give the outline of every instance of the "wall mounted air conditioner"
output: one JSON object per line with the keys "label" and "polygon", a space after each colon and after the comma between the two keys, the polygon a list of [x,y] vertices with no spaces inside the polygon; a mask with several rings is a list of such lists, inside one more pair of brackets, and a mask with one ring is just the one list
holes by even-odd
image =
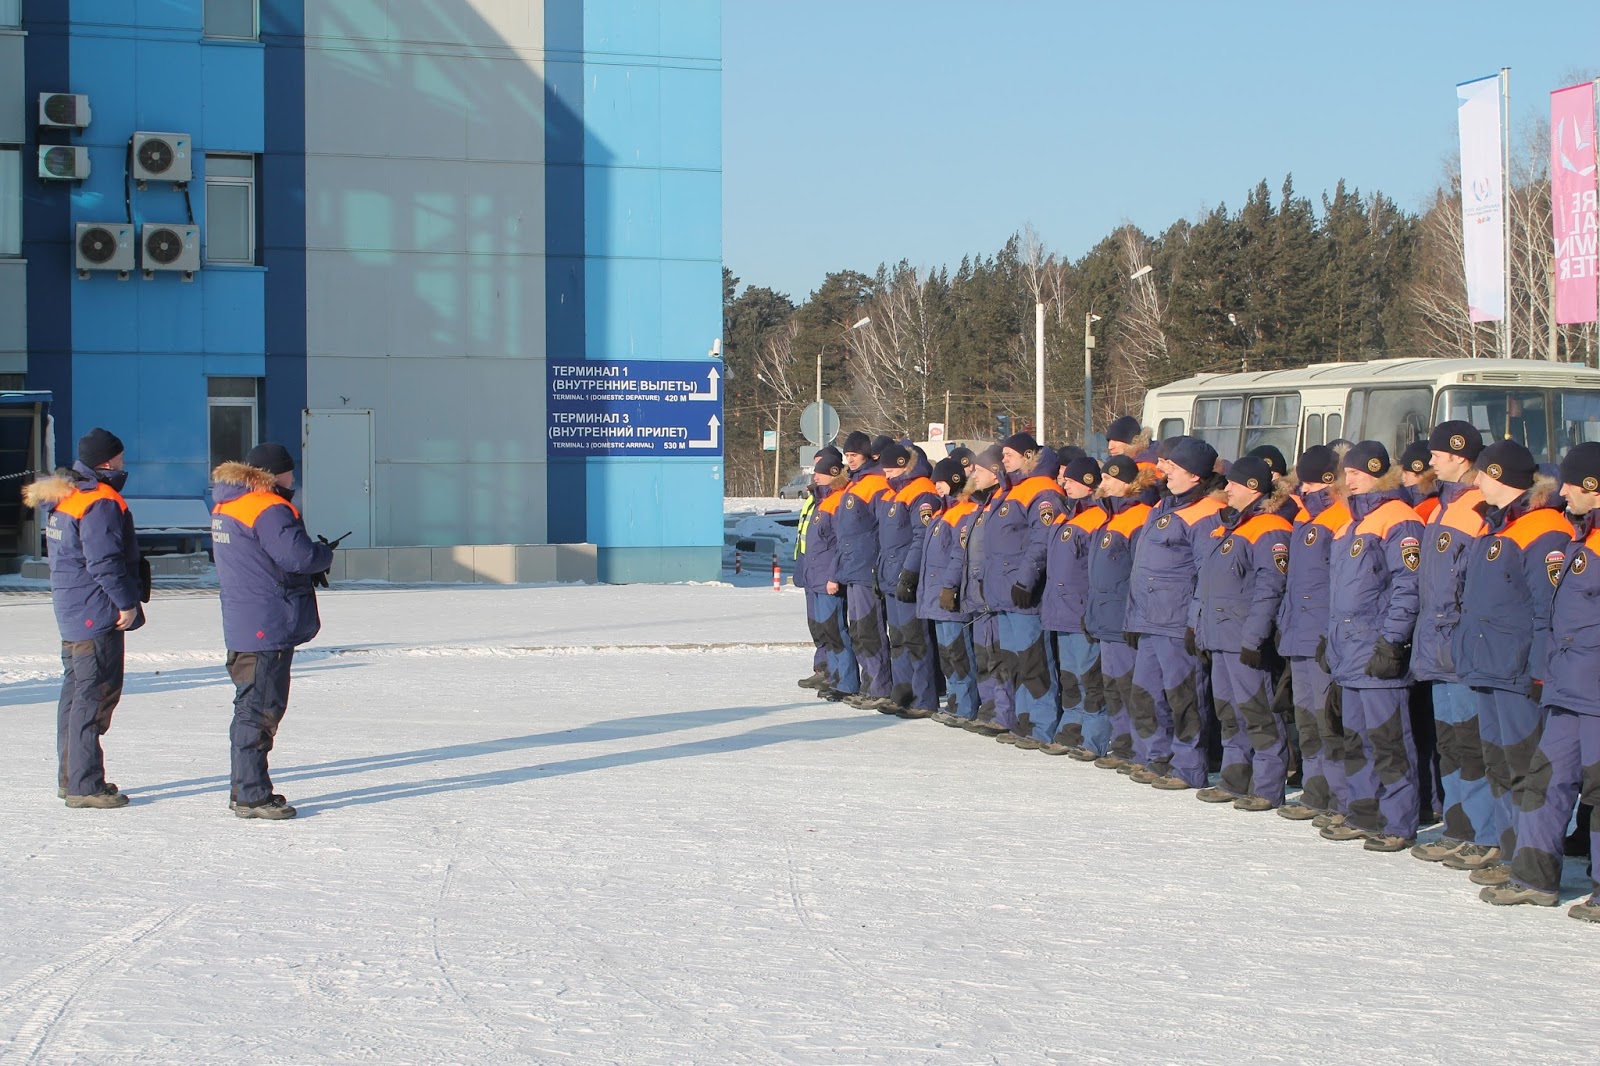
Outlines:
{"label": "wall mounted air conditioner", "polygon": [[40,93],[38,99],[38,125],[42,127],[80,129],[87,127],[90,123],[91,114],[87,95],[63,93]]}
{"label": "wall mounted air conditioner", "polygon": [[133,225],[123,222],[113,223],[81,222],[76,225],[75,238],[76,266],[79,279],[87,279],[92,271],[116,271],[120,280],[126,280],[135,266],[135,231]]}
{"label": "wall mounted air conditioner", "polygon": [[185,183],[192,179],[191,141],[189,135],[180,133],[135,132],[132,138],[132,175],[142,189],[148,181]]}
{"label": "wall mounted air conditioner", "polygon": [[146,279],[152,278],[157,271],[182,271],[185,280],[192,280],[193,273],[200,269],[199,226],[190,224],[170,223],[145,223],[140,231],[141,263]]}
{"label": "wall mounted air conditioner", "polygon": [[90,163],[88,149],[80,146],[66,146],[40,145],[38,159],[38,178],[47,181],[82,181],[90,175]]}

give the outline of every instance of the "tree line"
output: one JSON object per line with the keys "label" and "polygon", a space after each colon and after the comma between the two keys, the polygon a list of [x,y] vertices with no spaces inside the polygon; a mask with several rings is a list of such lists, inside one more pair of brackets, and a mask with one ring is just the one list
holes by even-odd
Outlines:
{"label": "tree line", "polygon": [[[923,438],[929,421],[945,421],[950,438],[994,438],[1003,426],[1033,429],[1036,304],[1046,307],[1046,444],[1083,441],[1084,322],[1092,314],[1093,421],[1097,430],[1118,413],[1141,411],[1144,390],[1202,372],[1279,369],[1320,362],[1498,354],[1497,324],[1468,321],[1462,254],[1459,167],[1447,163],[1448,173],[1420,213],[1407,212],[1382,193],[1363,193],[1341,181],[1315,204],[1286,177],[1276,190],[1261,180],[1236,210],[1221,204],[1198,219],[1178,221],[1156,236],[1124,223],[1075,261],[1051,251],[1030,225],[991,255],[968,256],[955,269],[884,263],[871,275],[849,270],[831,272],[806,300],[743,282],[724,267],[724,316],[727,488],[735,496],[772,492],[773,455],[762,451],[762,431],[781,427],[781,479],[798,470],[799,413],[814,395],[817,358],[820,353],[825,396],[851,428]],[[1596,363],[1596,328],[1554,323],[1547,129],[1518,151],[1510,185],[1511,341],[1515,357]]]}

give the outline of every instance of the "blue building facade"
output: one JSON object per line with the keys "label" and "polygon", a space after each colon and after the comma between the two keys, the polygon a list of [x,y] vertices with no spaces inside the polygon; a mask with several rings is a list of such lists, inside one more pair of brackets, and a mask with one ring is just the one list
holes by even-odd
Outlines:
{"label": "blue building facade", "polygon": [[[205,501],[211,466],[258,439],[279,439],[300,453],[307,520],[330,536],[354,528],[350,546],[593,542],[603,581],[707,579],[720,569],[722,471],[720,458],[550,458],[545,439],[546,364],[553,359],[706,360],[721,330],[720,7],[718,0],[424,0],[399,5],[346,0],[23,0],[16,29],[24,59],[20,100],[0,100],[0,109],[23,109],[20,255],[0,261],[0,306],[25,306],[24,384],[52,394],[58,457],[91,425],[110,426],[129,444],[130,496]],[[80,269],[76,233],[84,222],[130,227],[135,240],[160,223],[199,241],[198,270],[148,270],[142,245],[136,270]],[[187,184],[133,178],[130,138],[149,131],[182,137],[193,169]],[[38,147],[84,147],[92,169],[84,180],[33,180]],[[33,125],[40,93],[82,94],[93,112],[83,129]]]}

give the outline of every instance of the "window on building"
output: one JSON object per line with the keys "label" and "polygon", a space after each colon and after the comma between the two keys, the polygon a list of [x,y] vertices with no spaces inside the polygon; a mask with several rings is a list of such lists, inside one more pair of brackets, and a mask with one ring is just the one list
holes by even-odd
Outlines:
{"label": "window on building", "polygon": [[1195,403],[1192,424],[1192,435],[1210,443],[1221,457],[1230,461],[1238,456],[1239,434],[1243,422],[1244,402],[1243,397],[1199,398]]}
{"label": "window on building", "polygon": [[207,153],[205,159],[205,212],[204,253],[208,263],[231,264],[253,264],[256,260],[255,157],[250,155]]}
{"label": "window on building", "polygon": [[257,40],[259,35],[258,10],[258,0],[204,0],[203,19],[203,35],[210,38],[242,40]]}
{"label": "window on building", "polygon": [[0,27],[15,28],[20,26],[22,0],[0,0]]}
{"label": "window on building", "polygon": [[22,152],[20,147],[10,146],[0,146],[0,256],[17,256],[21,255]]}
{"label": "window on building", "polygon": [[208,379],[208,431],[211,469],[227,461],[240,461],[259,441],[260,402],[261,382],[258,378],[213,377]]}

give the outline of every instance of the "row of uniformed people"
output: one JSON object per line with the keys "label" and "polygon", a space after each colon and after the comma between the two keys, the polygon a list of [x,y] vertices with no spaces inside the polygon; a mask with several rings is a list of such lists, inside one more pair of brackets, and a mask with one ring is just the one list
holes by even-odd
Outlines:
{"label": "row of uniformed people", "polygon": [[[1118,419],[1108,462],[1057,454],[1021,434],[979,456],[952,457],[931,469],[911,446],[851,435],[843,455],[818,458],[818,503],[803,571],[824,665],[807,683],[855,705],[962,726],[1022,747],[1090,761],[1166,791],[1194,789],[1201,800],[1312,821],[1330,841],[1351,840],[1468,870],[1490,903],[1554,903],[1573,795],[1600,792],[1600,737],[1588,731],[1600,701],[1559,688],[1561,704],[1539,698],[1568,644],[1591,669],[1600,659],[1600,634],[1583,639],[1551,622],[1562,576],[1582,586],[1594,544],[1583,547],[1530,454],[1512,441],[1488,446],[1468,423],[1444,423],[1396,468],[1379,442],[1307,449],[1291,472],[1276,449],[1262,447],[1218,475],[1217,455],[1204,441],[1176,437],[1151,451],[1133,419]],[[1600,485],[1600,445],[1583,445],[1562,464],[1570,514],[1587,515]],[[1412,723],[1411,688],[1432,694],[1439,749]],[[1222,739],[1221,779],[1210,785],[1205,736],[1214,711]],[[1417,845],[1418,825],[1436,808],[1445,811],[1444,838]],[[1300,758],[1303,790],[1287,803],[1290,760]],[[1566,598],[1575,619],[1591,604],[1575,591]],[[1600,920],[1600,903],[1575,906],[1574,916]],[[888,530],[875,554],[866,545],[877,530]]]}

